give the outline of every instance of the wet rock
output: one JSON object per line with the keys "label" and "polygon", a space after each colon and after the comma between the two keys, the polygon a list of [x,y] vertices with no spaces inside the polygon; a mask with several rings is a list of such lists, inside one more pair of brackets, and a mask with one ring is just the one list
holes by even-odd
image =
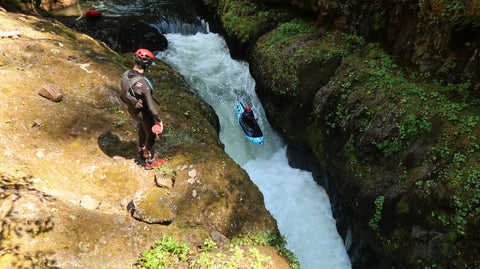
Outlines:
{"label": "wet rock", "polygon": [[74,17],[57,17],[57,19],[69,27],[77,31],[88,35],[99,41],[103,42],[112,49],[121,53],[133,52],[140,48],[146,48],[152,51],[164,51],[168,46],[168,42],[166,38],[163,34],[159,33],[157,29],[145,23],[132,18],[122,17],[105,17],[105,16],[95,20],[86,20],[85,18],[78,20]]}
{"label": "wet rock", "polygon": [[47,84],[39,90],[39,94],[44,97],[52,101],[57,102],[61,101],[63,98],[63,94],[61,90],[57,85],[51,84]]}

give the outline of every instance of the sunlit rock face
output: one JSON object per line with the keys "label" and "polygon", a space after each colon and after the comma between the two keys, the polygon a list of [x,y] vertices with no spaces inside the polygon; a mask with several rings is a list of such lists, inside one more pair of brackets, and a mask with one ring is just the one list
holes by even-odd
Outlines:
{"label": "sunlit rock face", "polygon": [[[155,88],[154,95],[162,103],[157,107],[166,127],[162,136],[157,139],[157,155],[167,160],[162,168],[168,173],[168,177],[156,170],[145,170],[144,161],[138,156],[137,139],[137,122],[128,115],[126,106],[120,99],[120,80],[124,71],[133,66],[133,52],[122,55],[91,37],[73,30],[58,22],[23,14],[0,11],[0,24],[3,29],[15,29],[20,35],[2,38],[0,49],[0,71],[2,78],[0,93],[5,102],[0,107],[0,254],[0,267],[15,268],[93,268],[102,267],[131,268],[142,252],[151,248],[164,234],[195,247],[212,238],[223,244],[245,233],[278,231],[275,220],[265,208],[262,194],[243,169],[226,154],[218,137],[219,128],[218,119],[212,107],[203,101],[180,74],[157,58],[146,74]],[[46,84],[52,92],[62,92],[63,99],[52,98],[42,90]],[[267,251],[273,251],[277,250],[261,247]],[[192,126],[201,126],[200,131]]]}

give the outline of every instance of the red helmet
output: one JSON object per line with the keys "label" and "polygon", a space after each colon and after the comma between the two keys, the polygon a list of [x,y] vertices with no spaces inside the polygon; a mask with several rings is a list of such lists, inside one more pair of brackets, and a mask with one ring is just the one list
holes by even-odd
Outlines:
{"label": "red helmet", "polygon": [[251,107],[247,105],[246,104],[245,109],[246,111],[250,111],[251,109]]}
{"label": "red helmet", "polygon": [[142,48],[138,49],[135,53],[135,55],[136,55],[141,58],[144,59],[146,57],[148,57],[152,59],[153,61],[154,57],[154,56],[152,52],[146,49]]}
{"label": "red helmet", "polygon": [[140,49],[138,49],[135,53],[134,59],[135,63],[144,69],[148,68],[152,63],[154,58],[154,56],[152,52],[146,49],[142,48]]}

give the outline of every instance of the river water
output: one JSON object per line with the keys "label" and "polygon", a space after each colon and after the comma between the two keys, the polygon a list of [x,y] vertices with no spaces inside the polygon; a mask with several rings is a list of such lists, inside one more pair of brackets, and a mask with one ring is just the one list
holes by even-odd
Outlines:
{"label": "river water", "polygon": [[[156,55],[183,75],[194,89],[198,90],[202,98],[214,108],[219,118],[221,127],[220,138],[225,145],[225,150],[249,175],[252,181],[257,185],[264,196],[266,207],[276,219],[281,233],[285,236],[288,248],[296,254],[302,269],[338,269],[351,268],[351,264],[343,241],[337,232],[335,220],[332,216],[330,201],[324,189],[315,182],[311,173],[290,167],[286,155],[286,147],[282,140],[271,127],[266,119],[264,110],[255,92],[255,82],[249,72],[248,63],[232,59],[224,39],[220,35],[210,32],[207,24],[198,16],[194,9],[194,0],[106,0],[104,1],[81,1],[78,6],[60,11],[56,15],[68,15],[81,16],[87,9],[96,7],[104,12],[104,16],[131,16],[136,17],[150,24],[166,35],[170,45],[167,50]],[[264,145],[254,145],[245,138],[237,122],[235,104],[238,99],[251,106],[257,116],[265,137]]]}

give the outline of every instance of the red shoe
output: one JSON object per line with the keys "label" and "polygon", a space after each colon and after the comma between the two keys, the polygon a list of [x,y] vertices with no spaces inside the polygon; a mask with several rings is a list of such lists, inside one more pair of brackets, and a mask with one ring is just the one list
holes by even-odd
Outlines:
{"label": "red shoe", "polygon": [[150,170],[155,167],[158,167],[165,164],[165,160],[161,159],[162,160],[152,160],[146,161],[145,169],[148,170]]}

